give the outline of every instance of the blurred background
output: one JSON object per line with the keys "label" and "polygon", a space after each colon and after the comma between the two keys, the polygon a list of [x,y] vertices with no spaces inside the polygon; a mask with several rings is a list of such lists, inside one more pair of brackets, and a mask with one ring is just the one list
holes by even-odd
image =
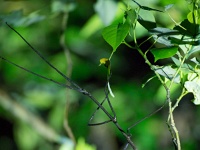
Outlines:
{"label": "blurred background", "polygon": [[[112,49],[103,39],[101,33],[103,28],[114,22],[122,22],[124,12],[126,8],[124,3],[136,8],[136,5],[131,1],[126,0],[122,1],[106,0],[57,0],[53,1],[26,0],[22,1],[16,0],[3,0],[0,5],[0,56],[4,57],[9,60],[32,71],[62,83],[67,83],[64,79],[35,54],[27,44],[13,31],[4,23],[6,22],[13,27],[36,49],[41,52],[44,57],[63,73],[69,76],[76,83],[90,92],[101,102],[105,96],[104,89],[107,74],[105,66],[99,66],[99,60],[110,56]],[[125,146],[126,140],[123,136],[112,123],[91,127],[87,125],[91,116],[97,107],[89,98],[73,90],[68,90],[53,83],[26,72],[4,61],[0,60],[0,150],[48,150],[63,149],[70,150],[73,145],[73,136],[70,136],[63,124],[67,122],[71,130],[78,145],[77,149],[84,150],[122,150]],[[130,126],[162,106],[165,100],[165,91],[160,85],[159,81],[155,79],[150,82],[142,89],[142,85],[152,73],[150,69],[138,52],[130,49],[126,45],[121,45],[117,50],[112,59],[112,77],[110,82],[115,98],[111,98],[111,102],[116,112],[119,123],[125,131]],[[166,105],[162,110],[134,127],[131,131],[133,141],[138,148],[142,150],[153,150],[157,149],[168,150],[173,150],[173,144],[166,123],[168,112],[168,108]],[[185,150],[200,149],[200,118],[199,120],[200,111],[199,107],[191,103],[192,95],[187,95],[180,103],[180,105],[174,113],[175,120],[181,139],[182,148]],[[164,6],[171,4],[176,4],[168,11],[175,21],[180,22],[185,19],[188,12],[187,2],[180,0],[149,0],[148,2],[144,0],[139,0],[139,4],[161,10],[164,10]],[[166,13],[162,13],[152,12],[159,27],[166,27],[173,28],[174,24]],[[137,35],[139,43],[148,38],[148,33],[142,26],[137,25]],[[104,121],[108,119],[100,110],[94,118],[94,122]],[[172,92],[173,103],[180,93],[179,85],[175,85]],[[63,35],[65,36],[64,42],[67,48],[65,51],[60,43]],[[141,47],[146,51],[153,41],[150,41]],[[160,64],[169,63],[169,60],[157,62]],[[153,64],[153,58],[150,54],[149,58]],[[128,38],[128,43],[133,44],[130,38]]]}

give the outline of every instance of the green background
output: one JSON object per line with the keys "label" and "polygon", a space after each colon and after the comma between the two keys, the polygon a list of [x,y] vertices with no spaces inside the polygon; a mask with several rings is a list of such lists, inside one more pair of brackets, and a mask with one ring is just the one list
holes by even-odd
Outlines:
{"label": "green background", "polygon": [[[90,127],[87,125],[91,116],[97,107],[89,98],[77,92],[63,88],[53,83],[39,78],[1,60],[0,61],[0,99],[7,99],[11,100],[35,115],[40,117],[46,124],[50,128],[66,139],[68,136],[63,127],[64,116],[66,101],[68,102],[69,108],[68,120],[77,141],[83,139],[98,150],[123,149],[126,143],[125,139],[112,123],[99,126]],[[66,56],[59,42],[63,16],[62,7],[55,4],[55,1],[38,1],[27,0],[23,1],[2,1],[0,7],[0,55],[17,64],[37,73],[53,79],[62,83],[67,83],[64,79],[35,54],[27,44],[14,32],[9,27],[5,25],[5,20],[12,26],[35,48],[42,53],[44,57],[60,70],[66,74],[68,70]],[[104,57],[108,58],[112,52],[112,48],[104,41],[101,32],[106,25],[103,23],[107,17],[100,18],[96,12],[94,6],[97,1],[89,0],[79,0],[75,1],[68,1],[68,8],[63,7],[64,11],[70,10],[65,34],[66,38],[65,43],[71,54],[72,64],[72,72],[71,79],[76,83],[89,91],[101,102],[104,97],[104,87],[106,83],[106,68],[99,66],[99,60]],[[116,112],[119,124],[125,129],[152,112],[161,107],[165,100],[165,93],[159,82],[155,79],[150,82],[142,89],[142,85],[148,78],[148,76],[152,73],[140,55],[135,51],[131,50],[122,44],[115,53],[112,59],[112,77],[110,82],[115,98],[110,98]],[[45,138],[30,125],[31,121],[28,123],[17,117],[12,112],[17,106],[13,105],[9,109],[1,104],[0,109],[0,149],[10,150],[15,149],[23,150],[46,149],[50,150],[59,149],[62,144],[51,141]],[[168,114],[168,109],[166,105],[161,111],[137,125],[131,131],[133,141],[138,148],[142,150],[153,150],[157,149],[168,150],[174,149],[166,122]],[[175,121],[180,135],[183,150],[200,149],[200,127],[199,129],[200,120],[198,116],[200,112],[199,106],[195,106],[190,100],[192,96],[191,94],[183,99],[180,105],[174,113]],[[174,7],[169,10],[170,15],[178,22],[180,22],[187,17],[188,10],[186,1],[154,0],[149,1],[141,0],[140,4],[156,9],[163,10],[166,5],[174,3]],[[161,13],[151,12],[160,27],[173,27],[174,25],[166,13]],[[138,43],[149,37],[147,31],[138,25],[137,30]],[[121,4],[117,12],[117,16],[114,22],[121,22],[125,7]],[[105,121],[107,118],[100,110],[93,120],[97,122]],[[174,86],[172,93],[174,99],[180,92],[178,86]],[[142,48],[145,50],[152,44],[147,42]],[[108,15],[114,12],[111,6],[108,10]],[[168,61],[159,61],[160,65]],[[152,61],[153,64],[153,56],[149,56]],[[130,39],[126,39],[131,43],[133,43]]]}

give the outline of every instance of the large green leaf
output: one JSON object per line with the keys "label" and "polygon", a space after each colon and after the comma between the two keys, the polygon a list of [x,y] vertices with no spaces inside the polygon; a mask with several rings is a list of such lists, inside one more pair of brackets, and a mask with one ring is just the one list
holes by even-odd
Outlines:
{"label": "large green leaf", "polygon": [[120,23],[119,24],[111,25],[103,29],[102,34],[102,35],[106,42],[112,46],[114,52],[115,50],[116,52],[117,47],[120,45],[127,35],[129,31],[130,26],[129,23],[125,22],[124,24]]}
{"label": "large green leaf", "polygon": [[176,54],[177,50],[178,52],[178,47],[174,47],[176,46],[172,47],[160,48],[157,48],[151,49],[151,52],[154,56],[155,60],[156,63],[157,60],[171,57]]}

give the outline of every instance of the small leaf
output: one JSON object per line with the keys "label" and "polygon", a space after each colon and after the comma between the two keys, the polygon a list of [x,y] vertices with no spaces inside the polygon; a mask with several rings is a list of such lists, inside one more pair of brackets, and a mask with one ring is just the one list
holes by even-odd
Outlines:
{"label": "small leaf", "polygon": [[193,102],[195,105],[199,105],[200,103],[200,84],[195,81],[186,81],[184,85],[188,92],[192,92],[194,96],[194,98]]}
{"label": "small leaf", "polygon": [[155,61],[156,63],[157,60],[171,57],[176,54],[177,50],[178,52],[178,47],[167,47],[165,48],[157,48],[151,49],[151,53],[154,55]]}
{"label": "small leaf", "polygon": [[[77,144],[76,148],[74,149],[77,150],[96,150],[95,146],[87,144],[85,141],[85,139],[81,138],[79,138]],[[66,149],[65,148],[65,150],[66,150]]]}
{"label": "small leaf", "polygon": [[107,27],[104,28],[102,32],[102,35],[106,42],[112,46],[114,52],[115,50],[116,52],[117,47],[120,45],[127,35],[129,31],[130,26],[126,21],[124,24],[120,23],[119,24],[111,25]]}
{"label": "small leaf", "polygon": [[193,62],[197,65],[200,65],[200,63],[197,59],[196,57],[193,58],[189,60]]}

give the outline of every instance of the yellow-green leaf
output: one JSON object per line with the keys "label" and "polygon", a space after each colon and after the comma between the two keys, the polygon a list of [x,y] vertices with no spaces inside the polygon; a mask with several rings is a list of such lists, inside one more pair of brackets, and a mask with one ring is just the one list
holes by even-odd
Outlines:
{"label": "yellow-green leaf", "polygon": [[127,35],[129,31],[130,26],[128,22],[124,22],[126,23],[122,23],[111,25],[109,26],[104,28],[102,32],[102,35],[106,42],[112,46],[114,52],[115,50],[116,52],[117,47],[120,45]]}

